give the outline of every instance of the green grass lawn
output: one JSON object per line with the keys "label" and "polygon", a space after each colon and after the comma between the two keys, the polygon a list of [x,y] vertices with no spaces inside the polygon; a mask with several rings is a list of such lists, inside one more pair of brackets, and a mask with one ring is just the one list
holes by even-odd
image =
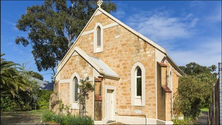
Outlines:
{"label": "green grass lawn", "polygon": [[41,119],[42,114],[47,110],[45,108],[44,110],[40,110],[24,111],[8,112],[1,112],[1,122],[2,124],[19,123],[27,123],[25,124],[29,123],[29,124],[33,123],[37,124],[35,123],[41,123],[42,120]]}
{"label": "green grass lawn", "polygon": [[209,112],[209,108],[202,108],[201,111],[204,111]]}

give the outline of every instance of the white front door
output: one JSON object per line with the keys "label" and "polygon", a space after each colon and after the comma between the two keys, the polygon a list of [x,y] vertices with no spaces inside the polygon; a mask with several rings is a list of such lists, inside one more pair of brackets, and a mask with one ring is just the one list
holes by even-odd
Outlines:
{"label": "white front door", "polygon": [[110,120],[114,120],[114,90],[108,89],[107,90],[107,96],[106,100],[107,114],[107,119]]}

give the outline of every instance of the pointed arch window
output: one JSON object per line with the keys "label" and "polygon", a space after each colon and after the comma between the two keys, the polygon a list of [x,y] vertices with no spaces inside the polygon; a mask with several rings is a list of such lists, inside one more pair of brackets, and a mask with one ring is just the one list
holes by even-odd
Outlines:
{"label": "pointed arch window", "polygon": [[103,50],[103,27],[101,23],[96,23],[96,25],[94,29],[94,53],[102,52]]}
{"label": "pointed arch window", "polygon": [[74,102],[78,101],[78,80],[75,76],[74,79]]}
{"label": "pointed arch window", "polygon": [[145,86],[145,68],[141,63],[137,62],[137,64],[136,62],[132,68],[131,73],[131,104],[134,106],[145,106],[145,89],[146,91]]}
{"label": "pointed arch window", "polygon": [[101,47],[101,29],[99,25],[97,28],[97,47]]}
{"label": "pointed arch window", "polygon": [[79,103],[78,94],[80,90],[79,90],[78,86],[80,78],[77,72],[74,72],[72,76],[70,78],[71,82],[70,80],[70,85],[69,90],[70,88],[70,93],[69,97],[70,99],[70,103],[71,109],[79,109]]}
{"label": "pointed arch window", "polygon": [[137,68],[136,73],[137,74],[136,79],[136,89],[137,87],[136,91],[136,95],[137,97],[141,97],[142,93],[142,75],[141,70],[138,66]]}
{"label": "pointed arch window", "polygon": [[169,76],[169,87],[171,91],[172,89],[172,78],[171,71],[170,69]]}

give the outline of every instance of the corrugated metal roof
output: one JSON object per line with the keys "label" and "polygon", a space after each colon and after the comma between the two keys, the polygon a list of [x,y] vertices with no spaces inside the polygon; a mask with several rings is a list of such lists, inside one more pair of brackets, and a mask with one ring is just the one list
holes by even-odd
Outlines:
{"label": "corrugated metal roof", "polygon": [[48,83],[48,82],[40,80],[40,79],[33,77],[32,77],[29,79],[37,82],[37,84],[41,87],[39,88],[44,88]]}
{"label": "corrugated metal roof", "polygon": [[31,77],[30,80],[36,81],[40,88],[40,89],[45,90],[53,90],[53,84],[55,83],[52,82],[50,83],[46,81],[43,81],[37,78],[33,77]]}
{"label": "corrugated metal roof", "polygon": [[97,58],[90,56],[89,56],[91,60],[95,63],[102,69],[105,74],[104,75],[112,77],[119,77],[114,71],[101,60]]}

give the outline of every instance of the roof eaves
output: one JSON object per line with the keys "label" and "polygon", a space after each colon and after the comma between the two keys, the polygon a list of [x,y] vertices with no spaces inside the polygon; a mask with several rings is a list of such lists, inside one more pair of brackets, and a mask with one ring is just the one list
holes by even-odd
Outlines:
{"label": "roof eaves", "polygon": [[[101,60],[101,59],[90,56],[92,58],[94,58],[98,60],[104,64],[102,65],[105,65],[113,74],[114,75],[108,74],[105,72],[104,73],[104,77],[106,78],[119,79],[120,78],[117,74],[117,73],[112,70],[108,65]],[[92,59],[92,61],[93,61],[93,60]]]}
{"label": "roof eaves", "polygon": [[166,57],[167,59],[175,68],[183,77],[185,74],[176,64],[169,56],[169,55],[166,54]]}
{"label": "roof eaves", "polygon": [[116,76],[108,75],[104,75],[104,79],[105,78],[116,80],[119,80],[120,79],[119,75],[118,77]]}
{"label": "roof eaves", "polygon": [[[83,32],[85,30],[89,23],[95,15],[99,9],[100,8],[97,8],[87,23],[80,33],[76,39],[67,52],[63,58],[58,65],[57,68],[58,69],[62,63],[67,57],[70,51],[71,51],[75,44],[78,39],[79,39]],[[72,54],[71,53],[71,55],[72,55]],[[56,76],[56,75],[55,74],[55,76]]]}
{"label": "roof eaves", "polygon": [[[73,52],[70,54],[72,55],[76,52],[77,53],[86,61],[93,67],[94,67],[94,69],[98,71],[100,74],[104,74],[103,70],[95,63],[93,62],[85,52],[78,47],[75,47]],[[63,62],[64,64],[60,66],[57,70],[57,72],[54,77],[56,77],[67,62],[68,61],[71,56],[69,56],[69,57],[66,61],[66,62]]]}

